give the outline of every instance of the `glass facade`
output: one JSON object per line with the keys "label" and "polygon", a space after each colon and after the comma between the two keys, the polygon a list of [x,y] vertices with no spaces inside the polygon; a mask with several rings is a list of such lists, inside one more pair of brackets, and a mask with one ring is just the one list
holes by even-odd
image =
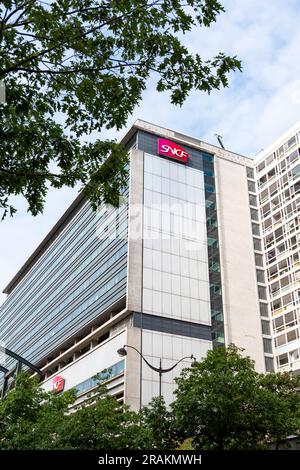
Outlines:
{"label": "glass facade", "polygon": [[82,328],[91,324],[110,306],[126,295],[127,258],[127,206],[125,205],[119,209],[108,208],[104,206],[94,212],[86,201],[73,217],[53,240],[46,250],[10,294],[0,309],[0,338],[7,347],[24,356],[29,360],[36,363],[50,355],[52,351],[74,337]]}
{"label": "glass facade", "polygon": [[[206,233],[207,244],[205,248],[206,253],[205,255],[206,263],[208,255],[208,272],[209,277],[206,281],[208,286],[208,296],[202,294],[196,289],[190,288],[189,302],[185,302],[182,306],[182,298],[178,297],[179,301],[174,306],[175,311],[182,315],[184,311],[190,311],[191,316],[196,310],[187,304],[191,301],[196,302],[193,298],[196,295],[199,300],[204,302],[201,308],[201,312],[207,299],[209,302],[212,327],[212,338],[214,347],[224,345],[224,326],[222,302],[221,273],[219,254],[218,224],[217,215],[217,209],[214,168],[214,156],[206,152],[197,150],[184,144],[184,147],[190,155],[186,166],[187,171],[196,170],[200,171],[195,187],[202,191],[203,195],[204,213],[204,229]],[[157,142],[158,136],[142,131],[138,131],[137,136],[137,147],[145,152],[153,155],[158,155],[157,150]],[[167,300],[168,292],[163,292],[160,305],[154,305],[162,309],[168,309],[168,305],[171,306],[170,311],[172,310],[172,303]],[[188,182],[185,191],[186,196],[193,191],[193,185]],[[147,290],[146,295],[146,308],[152,301],[151,308],[153,311],[153,296],[150,300]],[[167,183],[160,187],[163,194],[169,186]],[[176,163],[171,163],[181,169],[183,165]],[[187,320],[195,321],[195,318],[188,316]],[[181,288],[181,282],[179,279],[178,284],[179,291]],[[168,162],[168,160],[161,158],[162,162]],[[157,284],[157,277],[152,281]],[[145,187],[149,175],[145,179]],[[164,307],[163,297],[166,298]],[[166,253],[166,264],[168,254]],[[146,158],[145,165],[148,165]],[[203,175],[204,177],[204,188],[203,185]],[[173,269],[171,274],[174,276]],[[146,282],[150,281],[147,277]],[[168,278],[165,283],[168,284]],[[161,274],[167,276],[167,274]]]}
{"label": "glass facade", "polygon": [[223,309],[222,302],[221,273],[219,253],[218,221],[217,216],[216,188],[215,187],[214,160],[213,155],[202,152],[205,189],[206,217],[206,223],[208,246],[209,275],[210,291],[211,316],[212,326],[212,339],[214,347],[223,346],[225,342],[224,331]]}

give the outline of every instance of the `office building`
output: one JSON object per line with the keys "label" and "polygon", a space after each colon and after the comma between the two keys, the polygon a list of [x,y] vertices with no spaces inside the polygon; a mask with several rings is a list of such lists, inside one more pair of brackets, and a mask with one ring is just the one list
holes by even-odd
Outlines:
{"label": "office building", "polygon": [[9,347],[39,366],[45,373],[44,389],[58,391],[75,387],[80,401],[95,387],[95,373],[106,378],[109,392],[136,409],[158,394],[159,375],[149,368],[134,349],[128,347],[126,357],[120,357],[117,352],[125,344],[139,349],[151,364],[158,367],[161,358],[163,368],[170,367],[182,358],[187,357],[175,369],[162,377],[162,392],[168,403],[173,399],[174,379],[182,368],[191,365],[191,354],[201,361],[211,347],[232,343],[245,349],[245,353],[252,357],[259,372],[273,370],[273,354],[262,236],[257,198],[256,169],[253,160],[194,138],[138,120],[121,140],[127,147],[130,158],[129,179],[119,209],[102,206],[94,213],[81,193],[4,290],[9,295],[0,310],[0,338]]}

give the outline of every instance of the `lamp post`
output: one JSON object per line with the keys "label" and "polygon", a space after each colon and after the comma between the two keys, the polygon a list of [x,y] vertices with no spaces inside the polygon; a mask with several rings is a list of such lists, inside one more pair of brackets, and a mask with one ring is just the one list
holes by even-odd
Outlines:
{"label": "lamp post", "polygon": [[190,356],[186,356],[182,358],[178,361],[172,366],[168,368],[162,368],[162,361],[160,357],[159,367],[155,367],[150,363],[148,361],[138,349],[132,346],[128,345],[125,345],[117,351],[119,355],[123,357],[127,355],[127,353],[126,348],[130,348],[136,351],[141,357],[146,364],[153,370],[159,373],[159,397],[163,396],[162,395],[162,376],[163,374],[171,371],[181,362],[186,359],[190,359],[193,360],[192,367],[195,363],[196,359],[193,354]]}
{"label": "lamp post", "polygon": [[11,370],[9,370],[3,366],[0,365],[0,372],[4,373],[4,377],[3,384],[1,394],[1,399],[5,398],[6,391],[7,393],[8,382],[10,378],[16,376],[21,370],[23,365],[27,366],[31,370],[39,375],[41,379],[44,377],[44,373],[40,369],[20,355],[4,347],[3,349],[3,353],[11,357],[17,361],[17,365]]}

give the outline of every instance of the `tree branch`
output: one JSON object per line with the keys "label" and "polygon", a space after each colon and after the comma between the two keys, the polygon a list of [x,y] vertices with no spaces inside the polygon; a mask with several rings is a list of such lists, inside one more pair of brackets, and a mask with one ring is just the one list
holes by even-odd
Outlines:
{"label": "tree branch", "polygon": [[66,177],[65,175],[61,175],[48,172],[42,173],[37,173],[33,171],[32,172],[28,171],[21,171],[21,172],[17,170],[11,170],[4,168],[0,168],[0,173],[5,173],[14,176],[21,176],[26,177],[30,176],[33,177],[52,178],[57,178],[61,179]]}
{"label": "tree branch", "polygon": [[85,68],[58,70],[50,70],[52,69],[47,70],[43,69],[44,70],[25,68],[27,67],[19,67],[18,70],[20,71],[24,71],[29,73],[42,74],[64,74],[83,73],[96,72],[115,69],[123,67],[134,67],[144,65],[139,62],[137,63],[128,63],[120,61],[117,61],[121,62],[116,65],[108,66],[100,68]]}
{"label": "tree branch", "polygon": [[[30,57],[25,58],[4,70],[0,71],[0,77],[2,77],[13,71],[17,70],[23,65],[47,54],[67,43],[67,40],[64,40],[58,44],[45,49],[43,49],[34,54]],[[127,13],[116,18],[111,18],[111,19],[80,34],[71,39],[74,41],[81,39],[114,22],[123,20],[129,16],[134,14],[138,10],[145,7],[149,8],[159,3],[161,0],[156,0],[149,5],[147,4],[143,6],[144,7],[139,6],[128,13]]]}

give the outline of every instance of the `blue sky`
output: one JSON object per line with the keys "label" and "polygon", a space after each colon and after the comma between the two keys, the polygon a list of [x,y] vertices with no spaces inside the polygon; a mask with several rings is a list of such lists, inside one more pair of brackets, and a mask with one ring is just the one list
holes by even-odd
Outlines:
{"label": "blue sky", "polygon": [[[221,50],[229,54],[238,56],[243,61],[243,72],[232,74],[229,89],[217,91],[208,96],[198,92],[193,92],[181,108],[171,105],[167,94],[159,94],[155,91],[152,79],[144,95],[142,103],[128,121],[128,127],[139,118],[185,133],[216,144],[215,132],[221,134],[226,147],[236,152],[249,156],[253,156],[271,143],[296,122],[300,120],[300,0],[223,0],[226,11],[211,28],[192,31],[184,40],[190,49],[209,58]],[[16,200],[19,211],[12,219],[7,218],[0,226],[0,287],[1,291],[76,196],[76,190],[63,189],[50,191],[43,214],[36,217],[27,214],[25,204],[20,200]],[[0,293],[0,303],[6,297]],[[119,137],[118,133],[109,135]]]}

